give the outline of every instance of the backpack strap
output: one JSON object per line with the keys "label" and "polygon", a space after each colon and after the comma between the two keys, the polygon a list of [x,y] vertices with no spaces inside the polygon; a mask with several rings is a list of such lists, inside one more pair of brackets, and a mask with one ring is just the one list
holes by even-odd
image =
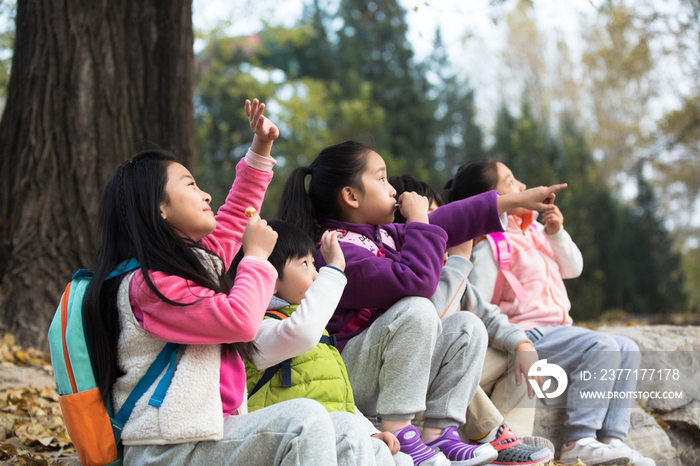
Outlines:
{"label": "backpack strap", "polygon": [[519,301],[524,303],[527,299],[527,294],[523,286],[514,274],[509,270],[512,259],[511,247],[505,235],[501,232],[497,232],[486,235],[488,242],[491,247],[495,260],[499,269],[499,273],[497,279],[491,303],[497,305],[500,303],[506,281],[510,285]]}
{"label": "backpack strap", "polygon": [[[284,388],[289,388],[292,386],[291,379],[291,358],[280,363],[265,370],[264,374],[251,391],[247,397],[250,398],[269,382],[280,369],[282,381],[281,386]],[[265,313],[265,317],[270,317],[279,320],[283,320],[287,318],[287,316],[279,311],[269,310]],[[335,336],[330,336],[322,335],[320,339],[319,343],[336,346],[336,340]]]}
{"label": "backpack strap", "polygon": [[[155,407],[160,407],[170,384],[175,368],[177,355],[181,345],[173,343],[167,343],[148,369],[146,373],[138,382],[119,411],[114,417],[110,419],[116,442],[121,456],[121,432],[136,404],[143,395],[153,384],[159,375],[167,368],[166,372],[157,386],[153,394],[149,400],[148,404]],[[127,273],[140,267],[139,262],[133,257],[117,265],[104,280],[108,280]],[[86,271],[81,269],[73,276],[87,276]]]}
{"label": "backpack strap", "polygon": [[[166,367],[171,366],[163,377],[156,390],[154,397],[164,385],[163,395],[169,384],[173,374],[174,359],[180,347],[180,344],[171,343],[167,343],[148,369],[146,373],[139,381],[117,414],[111,419],[116,443],[119,444],[122,430],[137,402],[156,380],[159,375]],[[150,399],[148,404],[152,406]]]}
{"label": "backpack strap", "polygon": [[[359,233],[353,231],[331,228],[326,231],[336,231],[340,233],[338,241],[357,245],[368,250],[373,254],[379,257],[385,257],[386,253],[383,247],[376,245],[373,239]],[[380,228],[379,231],[381,243],[385,244],[395,250],[396,246],[394,240],[385,229]]]}

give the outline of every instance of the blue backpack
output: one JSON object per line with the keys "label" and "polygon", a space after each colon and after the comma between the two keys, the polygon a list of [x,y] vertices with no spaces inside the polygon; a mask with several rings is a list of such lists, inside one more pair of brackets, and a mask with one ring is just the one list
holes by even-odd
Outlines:
{"label": "blue backpack", "polygon": [[[77,271],[66,288],[55,314],[48,333],[52,363],[61,408],[67,430],[78,453],[82,465],[122,465],[121,431],[137,402],[167,367],[166,372],[149,401],[149,405],[160,407],[173,374],[176,358],[180,345],[168,342],[131,393],[118,413],[114,416],[111,399],[104,403],[97,385],[91,361],[92,341],[85,327],[84,312],[85,294],[94,274],[90,271],[82,269]],[[129,272],[139,267],[139,263],[133,258],[120,264],[105,279],[110,279]]]}

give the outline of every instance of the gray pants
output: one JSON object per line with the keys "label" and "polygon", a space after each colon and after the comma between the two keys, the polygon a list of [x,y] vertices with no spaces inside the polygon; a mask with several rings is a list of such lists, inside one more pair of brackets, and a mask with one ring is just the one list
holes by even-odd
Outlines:
{"label": "gray pants", "polygon": [[478,386],[487,345],[487,333],[481,320],[471,313],[461,312],[446,318],[441,322],[431,301],[425,298],[408,297],[399,301],[382,315],[366,330],[349,341],[342,352],[342,357],[346,365],[356,404],[363,413],[390,421],[414,419],[415,413],[425,410],[425,426],[440,428],[464,424],[466,410]]}
{"label": "gray pants", "polygon": [[224,421],[224,439],[220,441],[208,441],[171,445],[132,446],[124,449],[124,465],[200,465],[281,466],[334,465],[363,466],[368,465],[391,466],[395,463],[387,446],[369,436],[366,428],[356,415],[345,412],[328,413],[322,405],[310,399],[293,399],[245,415],[227,417]]}
{"label": "gray pants", "polygon": [[[584,407],[581,402],[580,391],[589,389],[579,375],[581,369],[602,374],[604,370],[630,369],[632,371],[639,368],[641,357],[637,343],[626,337],[609,335],[579,327],[560,326],[547,328],[539,327],[526,332],[541,359],[547,358],[549,363],[558,364],[569,376],[566,429],[570,440],[575,440],[586,437],[599,437],[610,436],[624,439],[629,431],[631,411],[634,403],[629,400],[613,398],[607,402],[607,407]],[[635,391],[637,380],[633,377],[622,377],[617,380],[596,380],[595,390],[619,392]],[[606,400],[596,400],[595,405],[599,406]]]}

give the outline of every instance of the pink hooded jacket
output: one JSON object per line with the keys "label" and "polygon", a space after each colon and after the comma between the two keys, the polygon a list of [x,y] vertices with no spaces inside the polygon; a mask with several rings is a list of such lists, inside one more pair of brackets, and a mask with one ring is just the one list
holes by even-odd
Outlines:
{"label": "pink hooded jacket", "polygon": [[[510,272],[519,280],[528,297],[522,302],[517,298],[512,286],[506,281],[498,304],[502,313],[507,315],[510,321],[518,325],[526,331],[536,327],[549,327],[573,324],[569,313],[571,306],[563,280],[565,278],[574,278],[580,275],[583,265],[581,253],[563,227],[555,235],[547,235],[542,224],[535,222],[536,211],[522,216],[508,215],[508,228],[504,234],[510,246],[511,255]],[[500,272],[488,241],[482,239],[474,248],[474,270],[470,279],[485,298],[493,297]]]}

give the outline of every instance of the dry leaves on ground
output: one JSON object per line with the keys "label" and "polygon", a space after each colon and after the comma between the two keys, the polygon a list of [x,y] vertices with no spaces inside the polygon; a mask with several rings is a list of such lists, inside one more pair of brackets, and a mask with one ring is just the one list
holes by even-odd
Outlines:
{"label": "dry leaves on ground", "polygon": [[[10,388],[0,391],[0,463],[16,465],[59,465],[62,457],[75,456],[75,451],[65,428],[58,400],[58,395],[54,387],[39,388],[34,386]],[[50,358],[34,348],[23,349],[16,344],[12,335],[5,334],[0,352],[0,365],[33,366],[51,372]]]}

